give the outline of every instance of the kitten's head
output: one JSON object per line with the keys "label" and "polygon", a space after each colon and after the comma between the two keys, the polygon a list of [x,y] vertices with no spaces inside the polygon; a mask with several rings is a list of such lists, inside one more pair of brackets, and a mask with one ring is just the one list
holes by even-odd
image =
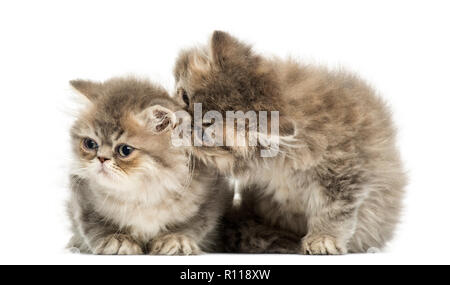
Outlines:
{"label": "kitten's head", "polygon": [[116,78],[102,83],[80,80],[71,81],[71,85],[89,100],[89,104],[80,115],[71,130],[72,145],[75,156],[74,174],[113,191],[126,191],[147,180],[166,179],[162,176],[166,169],[168,173],[181,172],[182,176],[186,167],[186,157],[182,149],[172,147],[170,140],[170,134],[176,123],[175,114],[171,111],[176,109],[177,105],[162,88],[157,87],[148,82],[130,78]]}
{"label": "kitten's head", "polygon": [[[245,112],[250,111],[279,111],[279,91],[276,74],[271,66],[263,58],[252,51],[250,46],[238,40],[225,32],[215,31],[212,36],[208,45],[200,48],[193,48],[181,52],[175,64],[174,72],[177,93],[175,97],[184,107],[192,117],[194,113],[194,103],[202,103],[202,115],[209,111],[218,111],[225,120],[226,111],[241,111]],[[196,148],[194,153],[201,158],[222,157],[222,164],[229,164],[225,161],[233,161],[232,157],[236,155],[248,155],[248,148],[236,147],[209,147],[205,148]]]}
{"label": "kitten's head", "polygon": [[186,50],[181,52],[176,62],[174,70],[177,92],[177,98],[191,114],[193,110],[193,103],[202,103],[204,112],[215,110],[220,112],[229,111],[247,111],[274,110],[278,103],[272,98],[278,91],[274,79],[275,74],[269,66],[263,63],[263,59],[252,51],[250,46],[238,40],[227,33],[215,30],[207,46]]}

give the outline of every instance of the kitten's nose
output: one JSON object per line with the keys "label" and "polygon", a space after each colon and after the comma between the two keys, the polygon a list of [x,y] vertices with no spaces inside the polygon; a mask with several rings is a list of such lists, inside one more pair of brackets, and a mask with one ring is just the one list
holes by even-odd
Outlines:
{"label": "kitten's nose", "polygon": [[98,157],[99,161],[102,163],[103,163],[108,160],[111,160],[109,158],[103,157]]}

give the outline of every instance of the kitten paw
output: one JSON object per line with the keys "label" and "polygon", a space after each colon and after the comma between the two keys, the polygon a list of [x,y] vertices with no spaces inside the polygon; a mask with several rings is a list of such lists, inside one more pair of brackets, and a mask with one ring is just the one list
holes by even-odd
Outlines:
{"label": "kitten paw", "polygon": [[149,253],[153,255],[194,255],[202,253],[199,247],[195,241],[191,238],[185,235],[179,234],[169,234],[164,236],[157,238],[151,242],[150,247]]}
{"label": "kitten paw", "polygon": [[106,255],[136,255],[143,254],[143,251],[140,245],[139,245],[131,238],[125,235],[112,235],[100,241],[98,247],[93,250],[93,254]]}
{"label": "kitten paw", "polygon": [[339,245],[336,239],[329,235],[322,235],[313,235],[304,237],[302,241],[302,253],[310,255],[331,255],[346,254],[346,251],[345,247]]}

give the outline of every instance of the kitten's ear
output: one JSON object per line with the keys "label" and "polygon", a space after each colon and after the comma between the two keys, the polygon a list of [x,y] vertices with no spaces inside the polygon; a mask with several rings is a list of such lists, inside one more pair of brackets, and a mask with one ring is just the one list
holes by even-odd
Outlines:
{"label": "kitten's ear", "polygon": [[153,133],[158,134],[163,133],[170,130],[174,128],[176,124],[176,116],[174,112],[162,106],[158,105],[154,105],[144,110],[136,117],[139,123],[152,131]]}
{"label": "kitten's ear", "polygon": [[91,101],[93,101],[99,97],[100,91],[102,84],[100,83],[90,81],[86,80],[71,80],[70,83],[72,87],[85,96]]}
{"label": "kitten's ear", "polygon": [[211,51],[214,63],[218,64],[220,66],[224,67],[227,63],[235,61],[241,61],[246,59],[251,55],[251,50],[249,46],[241,42],[229,34],[225,32],[221,31],[214,31],[211,40]]}

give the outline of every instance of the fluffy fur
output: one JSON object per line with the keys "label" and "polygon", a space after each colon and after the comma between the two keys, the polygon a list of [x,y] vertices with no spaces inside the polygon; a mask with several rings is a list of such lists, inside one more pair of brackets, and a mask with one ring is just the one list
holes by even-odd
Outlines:
{"label": "fluffy fur", "polygon": [[301,242],[301,252],[308,254],[341,254],[349,252],[364,252],[371,247],[382,248],[393,235],[399,217],[406,180],[395,144],[395,131],[388,108],[369,86],[356,76],[343,71],[330,71],[321,67],[300,64],[293,60],[284,60],[263,57],[253,52],[250,46],[223,32],[215,31],[207,47],[186,50],[180,53],[174,71],[179,101],[184,104],[187,111],[193,114],[193,103],[203,103],[203,113],[215,109],[223,114],[227,111],[270,111],[275,110],[280,112],[280,153],[272,158],[260,158],[259,147],[196,147],[194,155],[209,165],[215,165],[222,173],[238,179],[243,191],[244,214],[252,213],[267,225],[294,233]]}
{"label": "fluffy fur", "polygon": [[[72,86],[89,99],[89,104],[83,111],[71,129],[72,145],[75,159],[71,172],[71,198],[68,204],[68,210],[72,225],[73,236],[68,246],[78,248],[83,252],[98,254],[195,254],[205,251],[221,251],[219,232],[221,215],[231,205],[232,195],[228,182],[213,169],[206,169],[202,163],[194,161],[185,149],[172,146],[170,134],[177,121],[172,112],[179,107],[164,90],[148,82],[131,78],[117,78],[101,83],[79,80],[71,81]],[[119,147],[125,144],[135,148],[127,157],[120,155]],[[95,149],[89,149],[85,144],[86,138],[93,140],[99,146]]]}

